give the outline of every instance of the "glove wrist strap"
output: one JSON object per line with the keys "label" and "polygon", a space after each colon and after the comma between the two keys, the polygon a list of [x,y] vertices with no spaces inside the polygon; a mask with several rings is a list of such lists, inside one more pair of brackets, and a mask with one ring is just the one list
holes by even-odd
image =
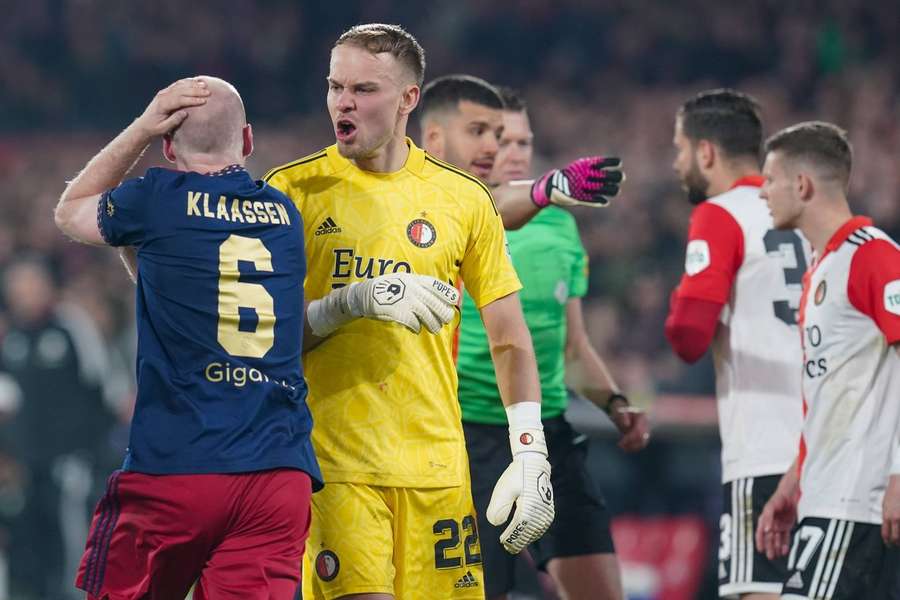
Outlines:
{"label": "glove wrist strap", "polygon": [[532,184],[530,196],[533,203],[540,208],[546,208],[551,202],[548,192],[548,186],[550,178],[554,171],[550,171],[543,175]]}
{"label": "glove wrist strap", "polygon": [[321,299],[310,302],[307,311],[307,321],[314,335],[324,338],[345,324],[359,317],[351,304],[353,287],[358,284],[354,283],[347,286],[334,290],[329,294]]}
{"label": "glove wrist strap", "polygon": [[542,454],[545,458],[548,454],[541,418],[541,405],[537,402],[526,401],[513,404],[506,408],[509,426],[510,446],[513,457],[521,453],[534,452]]}

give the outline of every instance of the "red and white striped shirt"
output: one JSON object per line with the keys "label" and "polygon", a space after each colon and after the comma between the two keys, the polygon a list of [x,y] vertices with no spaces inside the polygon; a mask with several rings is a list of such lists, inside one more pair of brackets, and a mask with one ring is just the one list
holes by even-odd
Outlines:
{"label": "red and white striped shirt", "polygon": [[724,305],[712,343],[722,451],[723,481],[784,473],[796,457],[802,422],[799,365],[801,354],[797,317],[802,279],[810,253],[809,244],[798,231],[775,231],[767,205],[759,196],[760,176],[739,179],[731,189],[700,204],[692,213],[684,276],[676,292],[676,298],[700,300]]}
{"label": "red and white striped shirt", "polygon": [[811,516],[881,524],[884,490],[890,473],[900,473],[900,357],[892,346],[900,341],[900,247],[866,217],[855,217],[846,222],[829,241],[823,253],[805,277],[799,320],[803,335],[803,395],[805,416],[800,454],[802,496],[798,509],[800,518]]}

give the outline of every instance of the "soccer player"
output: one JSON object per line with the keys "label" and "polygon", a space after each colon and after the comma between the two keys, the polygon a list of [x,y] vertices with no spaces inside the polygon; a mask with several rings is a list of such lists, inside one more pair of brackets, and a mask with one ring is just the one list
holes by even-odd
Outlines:
{"label": "soccer player", "polygon": [[798,460],[785,475],[762,514],[757,531],[757,546],[771,555],[788,555],[788,538],[797,519],[781,598],[826,600],[876,598],[880,578],[896,580],[897,573],[885,570],[886,544],[900,544],[900,246],[865,217],[853,216],[846,200],[853,156],[844,130],[824,122],[806,122],[782,130],[767,140],[763,192],[777,229],[797,228],[812,242],[816,260],[805,275],[800,310],[802,341],[802,394],[805,416]]}
{"label": "soccer player", "polygon": [[[97,507],[76,583],[91,599],[124,598],[180,599],[196,581],[195,598],[292,599],[299,581],[299,568],[310,519],[310,494],[322,481],[310,439],[311,421],[305,399],[307,390],[300,362],[305,262],[300,214],[286,196],[261,182],[254,182],[242,165],[252,150],[252,135],[239,94],[229,83],[213,78],[201,77],[180,80],[158,93],[141,116],[92,159],[62,194],[55,215],[58,226],[73,239],[92,244],[137,248],[137,400],[124,467],[111,475],[106,492]],[[122,180],[150,143],[162,136],[164,156],[175,164],[176,170],[151,168],[141,178]]]}
{"label": "soccer player", "polygon": [[317,424],[312,437],[328,484],[313,500],[313,520],[304,575],[304,598],[483,598],[481,555],[468,473],[452,355],[453,329],[439,325],[418,335],[394,324],[353,319],[359,299],[388,307],[414,293],[432,303],[457,302],[456,279],[464,278],[485,322],[507,412],[513,458],[497,485],[497,512],[504,518],[516,507],[502,542],[514,553],[540,536],[550,524],[554,515],[550,471],[540,417],[540,386],[531,342],[518,299],[520,285],[504,249],[503,227],[487,188],[476,178],[428,155],[405,136],[408,117],[418,103],[424,71],[424,53],[416,39],[397,25],[367,24],[353,27],[340,36],[331,52],[327,99],[337,144],[271,171],[264,179],[290,196],[304,215],[309,269],[305,290],[311,301],[307,313],[312,342],[303,359],[310,386],[310,405]]}
{"label": "soccer player", "polygon": [[716,391],[722,447],[723,511],[720,520],[719,597],[776,598],[787,570],[785,562],[753,551],[753,529],[763,507],[794,458],[801,425],[800,386],[795,367],[800,359],[796,310],[799,301],[801,277],[807,265],[808,243],[795,230],[774,230],[768,209],[759,196],[759,162],[762,131],[758,105],[752,98],[734,90],[705,91],[684,103],[676,115],[674,141],[677,155],[673,166],[694,208],[690,219],[684,276],[672,296],[665,332],[675,352],[686,362],[696,362],[712,345],[716,374]]}
{"label": "soccer player", "polygon": [[[550,573],[566,599],[621,599],[622,583],[610,533],[608,510],[585,468],[587,438],[576,433],[563,416],[567,403],[567,381],[606,411],[623,434],[620,445],[629,451],[643,448],[649,436],[645,415],[627,411],[627,403],[589,341],[583,322],[581,300],[587,290],[587,258],[571,213],[554,206],[541,211],[524,228],[507,233],[512,261],[523,284],[522,304],[537,355],[542,391],[542,419],[550,453],[557,515],[546,535],[528,548],[537,565]],[[492,484],[508,462],[505,422],[485,332],[471,297],[465,293],[460,327],[457,366],[461,407],[484,562],[486,596],[492,600],[506,599],[514,584],[515,557],[505,552],[497,540],[500,530],[485,518],[489,511]],[[514,90],[502,89],[500,95],[487,83],[471,77],[450,76],[433,81],[425,89],[424,108],[442,106],[439,112],[424,111],[421,117],[426,134],[426,150],[435,154],[453,147],[451,158],[463,165],[476,163],[476,146],[468,142],[468,125],[477,110],[492,122],[500,97],[502,133],[491,176],[493,184],[530,179],[533,137],[524,100]],[[428,139],[443,139],[443,147],[429,148]],[[491,149],[495,136],[485,136],[484,149]]]}
{"label": "soccer player", "polygon": [[[499,135],[504,125],[500,113],[501,101],[491,85],[476,77],[458,74],[440,77],[430,82],[423,92],[420,120],[423,145],[429,153],[469,172],[491,186],[497,208],[507,230],[514,230],[523,226],[541,210],[552,205],[600,207],[608,206],[610,198],[617,195],[624,177],[619,157],[583,157],[560,169],[550,170],[535,181],[528,178],[523,180],[491,181],[490,174],[497,155]],[[460,135],[446,136],[448,127],[458,131]]]}

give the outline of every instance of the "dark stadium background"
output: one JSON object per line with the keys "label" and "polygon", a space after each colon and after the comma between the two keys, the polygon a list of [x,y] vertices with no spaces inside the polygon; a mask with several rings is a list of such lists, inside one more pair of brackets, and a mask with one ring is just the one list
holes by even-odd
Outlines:
{"label": "dark stadium background", "polygon": [[[207,73],[230,80],[243,93],[258,145],[249,167],[256,174],[332,142],[323,100],[329,48],[342,29],[362,21],[401,23],[422,41],[428,60],[426,78],[461,71],[525,89],[537,138],[537,168],[548,167],[588,153],[623,156],[629,182],[609,209],[575,211],[591,261],[591,288],[585,311],[592,339],[634,401],[652,411],[655,435],[647,451],[627,458],[614,447],[614,436],[598,412],[576,404],[572,417],[593,435],[592,464],[617,521],[616,533],[631,598],[714,598],[720,486],[710,359],[687,369],[669,352],[662,333],[668,295],[680,274],[689,208],[671,171],[673,113],[682,101],[699,90],[728,84],[753,94],[762,102],[767,132],[810,117],[831,120],[848,129],[856,152],[851,196],[855,212],[868,214],[897,239],[900,225],[900,3],[858,0],[717,2],[712,0],[608,0],[401,2],[383,0],[323,2],[219,0],[124,2],[89,0],[3,0],[0,11],[0,417],[0,600],[80,597],[71,585],[89,513],[108,473],[121,460],[133,390],[133,290],[113,253],[66,242],[52,224],[52,210],[67,178],[143,109],[153,93],[176,78]],[[21,365],[23,348],[33,342],[42,361]],[[150,149],[140,168],[162,161],[158,148]],[[533,580],[524,579],[522,591],[536,595]]]}

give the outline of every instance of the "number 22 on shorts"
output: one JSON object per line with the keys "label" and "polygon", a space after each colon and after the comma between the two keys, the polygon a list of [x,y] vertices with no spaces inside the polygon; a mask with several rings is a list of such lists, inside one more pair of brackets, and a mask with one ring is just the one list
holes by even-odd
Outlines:
{"label": "number 22 on shorts", "polygon": [[450,569],[462,567],[465,558],[465,565],[481,564],[482,560],[480,552],[476,522],[473,516],[469,515],[461,520],[462,530],[468,533],[463,541],[464,549],[461,557],[456,549],[460,546],[460,523],[453,519],[442,519],[435,522],[433,526],[433,533],[438,536],[443,536],[436,541],[434,548],[436,569]]}

